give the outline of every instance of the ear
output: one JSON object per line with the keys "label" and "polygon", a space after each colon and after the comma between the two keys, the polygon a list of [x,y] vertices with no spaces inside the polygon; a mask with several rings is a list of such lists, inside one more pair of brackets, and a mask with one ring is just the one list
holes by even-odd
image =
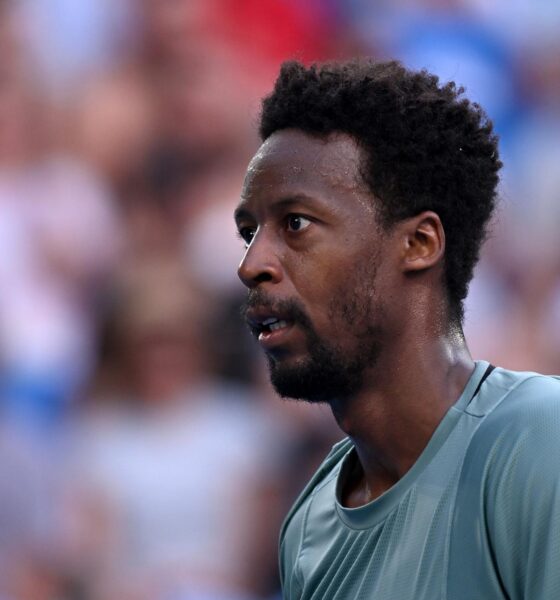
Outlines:
{"label": "ear", "polygon": [[442,260],[445,252],[445,233],[439,216],[434,211],[425,211],[413,217],[400,222],[402,246],[401,263],[403,272],[419,271],[431,268]]}

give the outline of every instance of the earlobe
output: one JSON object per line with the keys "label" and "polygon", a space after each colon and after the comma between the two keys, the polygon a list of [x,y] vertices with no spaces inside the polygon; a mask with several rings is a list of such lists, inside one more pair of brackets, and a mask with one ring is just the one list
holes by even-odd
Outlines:
{"label": "earlobe", "polygon": [[402,266],[405,272],[426,270],[436,265],[443,259],[445,248],[445,233],[439,216],[434,211],[426,211],[402,222],[403,232],[403,243]]}

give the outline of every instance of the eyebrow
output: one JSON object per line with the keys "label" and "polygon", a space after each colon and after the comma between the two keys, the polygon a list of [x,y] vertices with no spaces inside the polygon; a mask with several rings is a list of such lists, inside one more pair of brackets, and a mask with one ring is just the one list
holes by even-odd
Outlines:
{"label": "eyebrow", "polygon": [[[287,196],[279,199],[273,202],[270,209],[277,212],[281,210],[299,203],[304,202],[310,203],[314,205],[316,202],[314,198],[302,193]],[[252,213],[243,205],[247,202],[242,200],[242,203],[238,206],[234,212],[234,219],[238,221],[244,218],[253,218]]]}

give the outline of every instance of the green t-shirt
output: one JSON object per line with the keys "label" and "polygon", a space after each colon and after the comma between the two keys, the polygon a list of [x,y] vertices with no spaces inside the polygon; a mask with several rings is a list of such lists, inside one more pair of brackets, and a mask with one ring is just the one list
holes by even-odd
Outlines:
{"label": "green t-shirt", "polygon": [[489,364],[480,360],[459,400],[446,414],[415,464],[396,484],[371,503],[351,510],[340,505],[338,491],[340,469],[354,447],[347,438],[335,446],[285,518],[280,541],[280,563],[284,600],[553,600],[560,599],[560,379],[532,373],[521,373],[495,368],[474,395]]}

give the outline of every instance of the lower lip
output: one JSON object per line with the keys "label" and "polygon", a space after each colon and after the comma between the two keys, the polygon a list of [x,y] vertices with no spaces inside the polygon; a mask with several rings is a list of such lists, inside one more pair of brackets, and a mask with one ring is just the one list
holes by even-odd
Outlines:
{"label": "lower lip", "polygon": [[258,341],[261,346],[266,349],[271,348],[277,346],[286,341],[293,328],[293,324],[288,324],[287,326],[268,332],[261,332],[258,337]]}

